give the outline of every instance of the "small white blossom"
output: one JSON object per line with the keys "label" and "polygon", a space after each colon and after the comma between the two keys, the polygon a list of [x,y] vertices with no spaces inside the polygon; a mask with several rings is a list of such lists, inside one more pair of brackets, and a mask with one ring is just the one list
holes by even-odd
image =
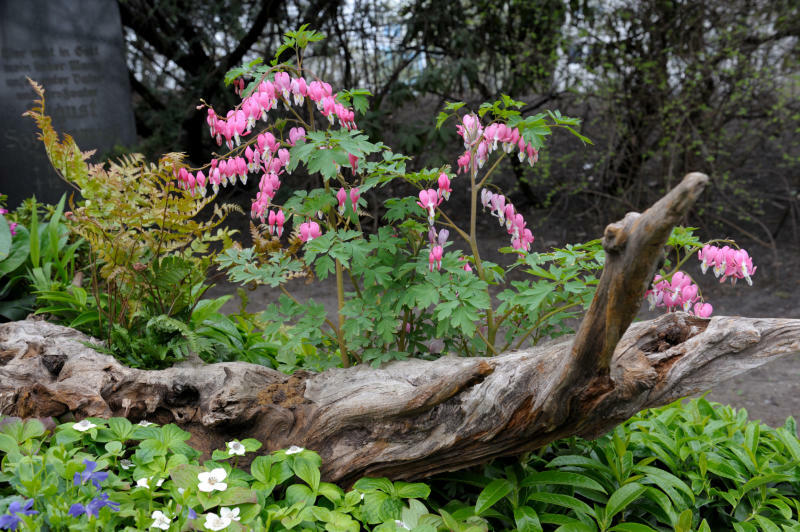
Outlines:
{"label": "small white blossom", "polygon": [[[154,477],[147,477],[145,478],[141,478],[137,480],[137,486],[139,487],[148,488],[150,487],[149,482]],[[159,479],[156,483],[156,487],[160,487],[163,483],[165,479]]]}
{"label": "small white blossom", "polygon": [[244,455],[246,451],[244,446],[238,441],[233,440],[235,441],[227,442],[228,454],[231,455],[240,455],[238,456]]}
{"label": "small white blossom", "polygon": [[158,528],[164,530],[170,529],[171,519],[166,516],[162,511],[156,510],[151,515],[153,522],[150,526],[150,528]]}
{"label": "small white blossom", "polygon": [[304,448],[292,445],[290,448],[286,450],[286,454],[288,455],[297,454],[305,450]]}
{"label": "small white blossom", "polygon": [[96,425],[85,419],[74,424],[72,428],[81,432],[83,432],[96,427]]}
{"label": "small white blossom", "polygon": [[204,525],[208,530],[218,531],[223,529],[227,527],[231,524],[231,519],[227,517],[221,517],[211,511],[206,515],[206,519]]}
{"label": "small white blossom", "polygon": [[240,508],[233,508],[233,509],[226,507],[220,507],[220,517],[223,519],[228,518],[234,521],[240,521],[240,515],[239,517]]}
{"label": "small white blossom", "polygon": [[185,489],[181,487],[178,487],[177,490],[180,495],[183,495],[185,491]]}
{"label": "small white blossom", "polygon": [[125,470],[126,470],[130,469],[133,465],[132,461],[128,459],[122,459],[120,462],[120,466]]}
{"label": "small white blossom", "polygon": [[222,468],[216,468],[209,472],[202,472],[198,474],[198,478],[200,481],[198,485],[198,490],[205,492],[211,492],[215,490],[224,491],[227,489],[227,483],[223,482],[227,475],[226,471]]}
{"label": "small white blossom", "polygon": [[142,420],[138,423],[137,423],[139,426],[146,427],[153,425],[155,423],[152,423],[146,420]]}

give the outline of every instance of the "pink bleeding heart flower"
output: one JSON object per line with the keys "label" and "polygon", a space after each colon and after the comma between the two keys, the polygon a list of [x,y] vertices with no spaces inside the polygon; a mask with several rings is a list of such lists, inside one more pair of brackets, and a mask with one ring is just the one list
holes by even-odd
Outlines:
{"label": "pink bleeding heart flower", "polygon": [[437,241],[440,246],[444,246],[449,236],[449,230],[445,229],[441,229],[439,232],[438,236]]}
{"label": "pink bleeding heart flower", "polygon": [[357,207],[360,196],[360,192],[358,187],[355,187],[350,190],[350,199],[352,207],[354,212],[357,212]]}
{"label": "pink bleeding heart flower", "polygon": [[303,127],[296,127],[290,129],[289,136],[289,144],[294,147],[299,140],[304,140],[306,133]]}
{"label": "pink bleeding heart flower", "polygon": [[699,302],[694,305],[694,314],[699,317],[707,318],[713,313],[713,308],[711,304],[702,302]]}
{"label": "pink bleeding heart flower", "polygon": [[442,246],[436,244],[431,250],[429,254],[429,269],[432,273],[434,266],[437,270],[441,270],[441,264],[443,252]]}
{"label": "pink bleeding heart flower", "polygon": [[438,181],[438,195],[448,201],[452,191],[451,186],[451,182],[446,173],[442,172],[439,176]]}
{"label": "pink bleeding heart flower", "polygon": [[344,213],[345,207],[345,202],[348,196],[344,188],[343,187],[339,189],[336,195],[338,203],[338,211],[340,215]]}
{"label": "pink bleeding heart flower", "polygon": [[279,238],[283,234],[283,227],[285,220],[285,215],[281,209],[274,211],[270,211],[268,217],[268,226],[270,234],[276,233]]}
{"label": "pink bleeding heart flower", "polygon": [[495,194],[485,188],[481,190],[481,203],[484,208],[488,207],[494,195]]}
{"label": "pink bleeding heart flower", "polygon": [[318,237],[321,236],[321,231],[320,227],[318,223],[313,221],[309,221],[301,224],[299,228],[300,240],[305,243]]}
{"label": "pink bleeding heart flower", "polygon": [[469,170],[470,161],[471,159],[471,155],[469,151],[466,151],[460,158],[459,156],[457,163],[458,167],[458,171],[465,173]]}
{"label": "pink bleeding heart flower", "polygon": [[348,154],[348,157],[353,174],[355,175],[358,169],[358,157],[353,154]]}
{"label": "pink bleeding heart flower", "polygon": [[432,189],[419,191],[419,200],[417,204],[424,209],[428,211],[428,220],[430,224],[432,224],[435,216],[435,210],[442,200],[438,195],[437,191]]}

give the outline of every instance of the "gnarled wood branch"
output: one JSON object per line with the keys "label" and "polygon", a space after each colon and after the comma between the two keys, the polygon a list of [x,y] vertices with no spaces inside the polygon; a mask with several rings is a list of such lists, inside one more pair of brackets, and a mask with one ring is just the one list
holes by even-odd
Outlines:
{"label": "gnarled wood branch", "polygon": [[174,422],[193,433],[193,444],[207,452],[234,438],[255,437],[265,443],[265,450],[297,445],[318,451],[323,456],[323,473],[326,479],[348,483],[363,475],[384,475],[396,478],[417,478],[531,450],[568,435],[597,436],[645,408],[660,405],[709,388],[715,383],[776,358],[800,351],[800,320],[718,317],[706,320],[678,312],[629,326],[653,273],[669,231],[701,191],[706,177],[691,174],[681,185],[641,216],[630,215],[606,231],[607,262],[596,298],[576,337],[491,358],[444,358],[434,361],[413,360],[392,362],[379,369],[362,366],[320,373],[299,372],[290,376],[249,363],[225,363],[202,366],[183,365],[160,371],[133,370],[83,345],[87,339],[76,331],[44,322],[26,321],[0,325],[0,413],[28,417],[75,415],[79,418],[121,416],[164,423]]}

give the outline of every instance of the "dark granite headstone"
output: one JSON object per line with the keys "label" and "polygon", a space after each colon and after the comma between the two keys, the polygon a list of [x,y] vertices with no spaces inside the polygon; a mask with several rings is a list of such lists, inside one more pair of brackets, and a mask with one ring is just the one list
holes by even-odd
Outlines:
{"label": "dark granite headstone", "polygon": [[95,159],[117,145],[130,146],[136,142],[135,125],[131,105],[130,88],[125,60],[123,36],[118,7],[115,0],[0,0],[0,133],[0,192],[9,195],[9,207],[13,208],[26,198],[34,194],[40,200],[53,203],[68,189],[49,165],[41,142],[36,139],[36,129],[32,119],[20,115],[32,106],[35,95],[25,78],[29,77],[45,87],[46,113],[52,116],[55,130],[72,134],[82,151],[97,149]]}

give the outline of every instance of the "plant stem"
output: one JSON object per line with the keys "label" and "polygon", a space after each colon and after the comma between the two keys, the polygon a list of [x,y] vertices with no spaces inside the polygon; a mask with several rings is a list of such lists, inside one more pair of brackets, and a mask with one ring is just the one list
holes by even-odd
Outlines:
{"label": "plant stem", "polygon": [[342,310],[344,306],[344,275],[342,266],[340,261],[337,258],[335,262],[337,290],[337,313],[338,319],[337,338],[340,350],[343,366],[344,367],[349,367],[349,356],[344,341],[342,328],[345,320]]}
{"label": "plant stem", "polygon": [[[494,314],[491,301],[491,294],[489,294],[488,282],[481,261],[477,243],[476,225],[478,193],[480,187],[476,183],[477,167],[473,160],[475,155],[473,152],[470,176],[470,229],[468,241],[474,258],[477,272],[480,279],[487,283],[486,288],[489,299],[489,306],[486,311],[487,333],[487,337],[485,340],[490,349],[494,352],[494,344],[497,330],[497,326],[494,321]],[[496,167],[496,163],[490,171]]]}

